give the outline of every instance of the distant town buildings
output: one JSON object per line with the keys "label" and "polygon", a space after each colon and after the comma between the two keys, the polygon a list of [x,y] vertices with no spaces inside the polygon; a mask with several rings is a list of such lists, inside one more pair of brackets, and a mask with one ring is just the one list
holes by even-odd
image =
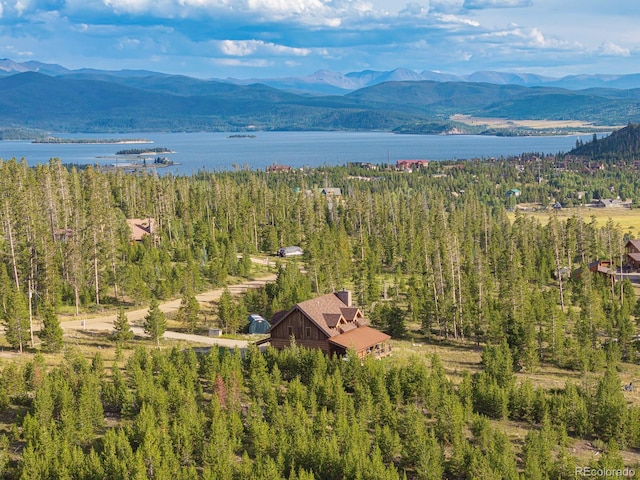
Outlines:
{"label": "distant town buildings", "polygon": [[412,159],[410,160],[397,160],[396,165],[396,170],[407,171],[412,171],[418,169],[425,168],[429,165],[429,160],[421,159]]}
{"label": "distant town buildings", "polygon": [[285,172],[289,172],[293,171],[293,167],[286,165],[281,165],[277,164],[273,163],[275,164],[266,167],[266,172],[270,173]]}

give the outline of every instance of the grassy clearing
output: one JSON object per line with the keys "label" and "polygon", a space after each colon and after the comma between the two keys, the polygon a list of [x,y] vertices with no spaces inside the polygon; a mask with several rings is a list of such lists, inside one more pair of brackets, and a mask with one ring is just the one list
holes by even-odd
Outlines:
{"label": "grassy clearing", "polygon": [[[539,211],[529,210],[527,205],[519,205],[528,209],[519,209],[519,213],[536,219],[543,225],[546,225],[552,215],[556,215],[561,222],[575,216],[581,218],[588,222],[593,217],[598,225],[603,226],[611,219],[615,225],[620,227],[623,233],[636,236],[640,235],[640,209],[633,209],[625,207],[601,208],[587,206],[571,208],[564,208],[557,211]],[[515,213],[511,212],[508,215],[511,220],[515,219]]]}
{"label": "grassy clearing", "polygon": [[612,130],[624,127],[624,125],[614,126],[601,126],[595,127],[592,122],[588,122],[579,120],[525,120],[483,117],[476,117],[469,115],[456,114],[450,117],[450,120],[476,126],[481,125],[485,125],[491,128],[506,128],[523,127],[535,129],[572,128],[590,131],[595,129],[602,130]]}

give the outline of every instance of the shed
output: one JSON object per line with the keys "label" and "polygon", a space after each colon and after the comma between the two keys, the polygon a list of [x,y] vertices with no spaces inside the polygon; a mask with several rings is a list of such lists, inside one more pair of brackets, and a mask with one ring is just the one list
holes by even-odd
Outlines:
{"label": "shed", "polygon": [[283,257],[298,256],[303,255],[303,250],[298,246],[287,246],[289,247],[284,247],[279,249],[277,253],[278,256]]}
{"label": "shed", "polygon": [[265,320],[262,316],[256,314],[252,314],[248,316],[249,324],[249,334],[264,334],[268,331],[271,326],[269,322]]}

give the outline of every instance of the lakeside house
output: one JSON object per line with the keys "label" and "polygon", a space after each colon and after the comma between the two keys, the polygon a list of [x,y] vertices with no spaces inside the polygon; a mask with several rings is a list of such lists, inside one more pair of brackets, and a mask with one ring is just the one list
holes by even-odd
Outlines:
{"label": "lakeside house", "polygon": [[407,160],[397,160],[396,165],[396,169],[398,170],[410,172],[414,170],[428,167],[429,160],[423,159],[411,159]]}
{"label": "lakeside house", "polygon": [[293,171],[293,167],[292,167],[288,165],[283,165],[275,164],[275,163],[271,165],[266,167],[266,172],[268,173],[289,172]]}
{"label": "lakeside house", "polygon": [[352,305],[350,291],[342,290],[296,304],[291,310],[278,312],[273,316],[267,338],[257,344],[270,343],[275,349],[284,349],[293,343],[308,348],[316,348],[328,355],[345,355],[349,348],[353,348],[361,359],[371,355],[378,358],[391,355],[390,336],[370,326],[360,309]]}

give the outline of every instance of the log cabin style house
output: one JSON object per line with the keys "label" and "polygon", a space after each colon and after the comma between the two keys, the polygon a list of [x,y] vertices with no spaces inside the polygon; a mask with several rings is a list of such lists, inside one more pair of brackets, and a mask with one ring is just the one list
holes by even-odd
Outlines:
{"label": "log cabin style house", "polygon": [[369,326],[360,309],[351,305],[351,292],[344,290],[296,304],[291,310],[278,312],[273,317],[269,331],[270,337],[258,343],[269,342],[275,349],[284,349],[294,341],[298,345],[308,348],[318,348],[328,355],[345,355],[349,348],[353,348],[361,359],[371,355],[379,358],[391,354],[391,347],[388,342],[390,336]]}
{"label": "log cabin style house", "polygon": [[632,270],[636,271],[640,269],[640,240],[629,240],[626,244],[625,248],[626,248],[627,263],[631,268]]}

